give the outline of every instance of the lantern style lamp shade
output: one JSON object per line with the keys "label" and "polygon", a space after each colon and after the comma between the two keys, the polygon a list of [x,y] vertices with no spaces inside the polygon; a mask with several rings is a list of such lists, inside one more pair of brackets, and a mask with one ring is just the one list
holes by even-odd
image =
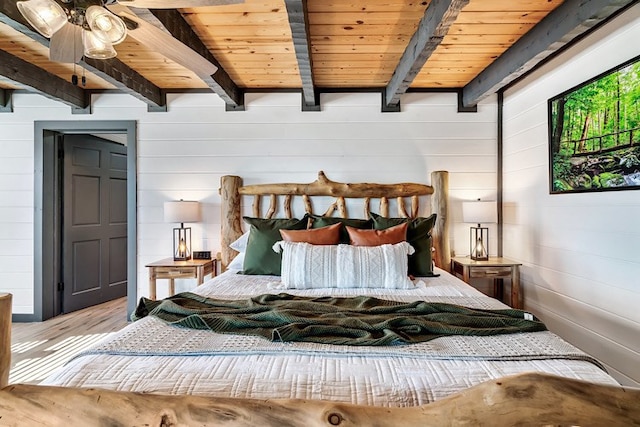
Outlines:
{"label": "lantern style lamp shade", "polygon": [[470,258],[474,260],[488,260],[489,232],[487,227],[482,227],[481,224],[497,223],[497,206],[495,201],[481,201],[479,199],[476,201],[463,202],[462,206],[463,214],[463,221],[466,223],[476,223],[477,227],[470,227]]}
{"label": "lantern style lamp shade", "polygon": [[164,202],[164,218],[165,222],[180,223],[180,228],[173,228],[173,256],[175,261],[185,261],[191,259],[192,252],[191,239],[191,227],[184,228],[184,223],[191,223],[201,221],[200,210],[200,203],[196,201],[185,201],[181,200],[179,201]]}

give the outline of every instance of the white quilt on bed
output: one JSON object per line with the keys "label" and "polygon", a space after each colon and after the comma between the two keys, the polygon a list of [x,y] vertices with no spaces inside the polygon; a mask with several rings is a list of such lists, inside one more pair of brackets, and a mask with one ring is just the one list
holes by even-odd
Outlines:
{"label": "white quilt on bed", "polygon": [[[409,406],[427,403],[487,380],[528,371],[539,371],[606,384],[617,383],[579,350],[548,332],[492,337],[443,337],[424,343],[397,348],[333,346],[310,343],[272,343],[260,337],[216,334],[208,331],[191,331],[168,326],[158,319],[148,317],[134,323],[96,346],[88,353],[76,358],[46,380],[44,384],[83,387],[99,387],[120,390],[177,394],[200,394],[249,398],[286,398],[321,399],[382,406]],[[482,294],[449,274],[440,271],[442,277],[422,279],[420,286],[410,290],[368,289],[366,295],[401,301],[420,299],[486,309],[506,308],[503,304]],[[244,276],[228,272],[198,287],[195,292],[210,297],[236,299],[271,292],[282,292],[274,282],[277,278],[266,276]],[[354,296],[363,294],[364,289],[317,289],[300,291],[287,289],[290,294],[313,296]]]}

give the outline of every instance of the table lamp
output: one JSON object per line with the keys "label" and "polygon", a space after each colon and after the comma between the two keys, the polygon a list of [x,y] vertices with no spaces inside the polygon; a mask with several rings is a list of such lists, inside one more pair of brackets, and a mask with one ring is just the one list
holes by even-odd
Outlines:
{"label": "table lamp", "polygon": [[474,260],[488,260],[489,232],[487,227],[482,227],[481,224],[493,223],[497,223],[497,209],[495,201],[482,201],[479,199],[476,201],[463,202],[462,206],[463,214],[463,221],[466,223],[476,223],[478,227],[470,227],[470,258]]}
{"label": "table lamp", "polygon": [[181,199],[180,201],[170,201],[164,203],[164,218],[165,222],[169,222],[180,223],[180,228],[173,228],[173,257],[175,261],[181,261],[190,260],[192,255],[191,236],[191,227],[184,228],[184,223],[200,222],[200,203],[196,201],[185,201]]}

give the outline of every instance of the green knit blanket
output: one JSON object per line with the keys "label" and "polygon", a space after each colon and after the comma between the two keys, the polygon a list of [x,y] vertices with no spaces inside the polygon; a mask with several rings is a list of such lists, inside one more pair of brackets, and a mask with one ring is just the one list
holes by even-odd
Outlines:
{"label": "green knit blanket", "polygon": [[291,342],[300,341],[344,345],[400,345],[427,341],[444,335],[493,335],[547,330],[545,325],[537,319],[526,320],[524,311],[514,309],[492,310],[474,309],[451,304],[420,301],[404,303],[363,296],[347,298],[328,297],[312,298],[285,294],[265,294],[243,300],[226,300],[207,298],[187,291],[159,301],[142,298],[131,319],[136,320],[149,315],[153,315],[173,325],[196,329],[209,329],[218,333],[258,335],[273,341]]}

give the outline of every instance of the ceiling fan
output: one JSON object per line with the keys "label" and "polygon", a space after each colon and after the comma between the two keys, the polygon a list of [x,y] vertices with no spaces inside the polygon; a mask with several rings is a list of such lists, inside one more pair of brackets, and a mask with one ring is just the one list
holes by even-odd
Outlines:
{"label": "ceiling fan", "polygon": [[[23,0],[16,3],[18,9],[23,16],[40,34],[50,39],[50,60],[58,62],[76,63],[83,57],[95,59],[109,59],[115,57],[117,53],[113,46],[125,40],[128,31],[139,41],[152,47],[167,41],[167,35],[161,30],[143,20],[137,18],[126,6],[142,8],[183,8],[237,4],[245,0]],[[139,33],[137,37],[133,34],[143,27]]]}

